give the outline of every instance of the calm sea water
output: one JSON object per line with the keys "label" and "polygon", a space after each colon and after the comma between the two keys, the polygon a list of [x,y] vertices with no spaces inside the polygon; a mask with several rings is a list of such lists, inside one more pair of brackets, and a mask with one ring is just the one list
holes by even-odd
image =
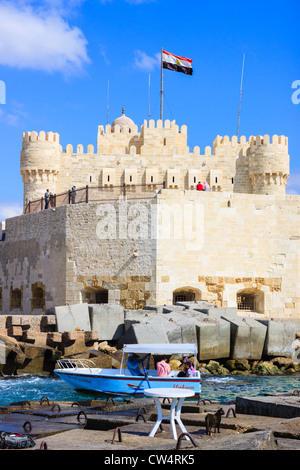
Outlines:
{"label": "calm sea water", "polygon": [[[215,401],[224,402],[235,399],[238,396],[262,396],[266,393],[280,393],[290,392],[294,390],[300,390],[300,376],[245,376],[222,376],[202,375],[202,387],[201,398]],[[77,393],[60,378],[56,378],[40,377],[27,375],[14,378],[4,379],[0,378],[0,406],[4,406],[14,402],[26,400],[31,401],[39,401],[43,396],[47,396],[50,401],[75,401],[96,398],[92,395]],[[105,394],[97,398],[107,399]]]}

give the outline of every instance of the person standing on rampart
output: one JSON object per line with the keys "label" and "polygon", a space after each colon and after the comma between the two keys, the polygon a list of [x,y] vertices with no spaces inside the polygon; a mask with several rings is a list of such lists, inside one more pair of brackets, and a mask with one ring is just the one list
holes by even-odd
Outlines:
{"label": "person standing on rampart", "polygon": [[76,204],[76,186],[73,186],[71,192],[71,198],[72,204]]}
{"label": "person standing on rampart", "polygon": [[45,209],[48,209],[49,205],[50,197],[49,189],[47,189],[45,193]]}
{"label": "person standing on rampart", "polygon": [[197,185],[197,190],[199,191],[203,191],[203,186],[200,181],[199,181]]}

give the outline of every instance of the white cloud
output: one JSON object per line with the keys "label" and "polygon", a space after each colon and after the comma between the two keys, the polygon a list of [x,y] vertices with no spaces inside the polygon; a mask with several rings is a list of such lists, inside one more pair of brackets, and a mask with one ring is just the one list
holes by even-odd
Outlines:
{"label": "white cloud", "polygon": [[52,8],[35,8],[23,2],[16,3],[0,2],[0,65],[22,68],[28,68],[50,72],[59,71],[67,75],[80,70],[90,61],[87,54],[87,41],[80,29],[75,26],[71,27],[61,15],[62,10],[54,8],[62,5],[62,1],[52,2]]}
{"label": "white cloud", "polygon": [[300,168],[296,168],[290,172],[290,176],[287,182],[286,193],[292,195],[300,195]]}
{"label": "white cloud", "polygon": [[22,214],[23,212],[23,207],[21,203],[19,202],[8,202],[0,201],[0,221],[5,221],[5,219],[17,216]]}
{"label": "white cloud", "polygon": [[161,57],[160,53],[155,54],[154,57],[152,57],[148,55],[144,52],[139,50],[136,50],[134,54],[135,55],[134,66],[135,67],[144,71],[152,71],[155,67],[160,66],[161,62]]}

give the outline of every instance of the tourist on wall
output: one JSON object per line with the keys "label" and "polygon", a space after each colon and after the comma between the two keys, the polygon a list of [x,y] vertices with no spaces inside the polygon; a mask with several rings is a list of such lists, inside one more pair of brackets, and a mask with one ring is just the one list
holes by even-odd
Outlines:
{"label": "tourist on wall", "polygon": [[47,189],[45,193],[45,209],[48,209],[49,205],[50,197],[49,189]]}

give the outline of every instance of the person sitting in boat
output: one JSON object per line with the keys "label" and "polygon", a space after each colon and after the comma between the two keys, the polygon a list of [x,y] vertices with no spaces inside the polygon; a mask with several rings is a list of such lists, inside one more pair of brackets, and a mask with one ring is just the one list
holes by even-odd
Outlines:
{"label": "person sitting in boat", "polygon": [[184,364],[184,369],[178,373],[177,377],[191,377],[193,376],[192,367],[192,363],[187,360]]}
{"label": "person sitting in boat", "polygon": [[139,367],[142,362],[148,357],[151,355],[149,354],[141,358],[140,356],[134,353],[130,353],[132,354],[129,354],[128,359],[126,364],[128,369],[132,375],[137,376],[144,376]]}
{"label": "person sitting in boat", "polygon": [[193,374],[195,371],[195,370],[191,362],[190,362],[188,357],[186,355],[183,359],[183,362],[184,364],[188,362],[190,363],[190,368]]}
{"label": "person sitting in boat", "polygon": [[156,364],[157,372],[157,377],[166,377],[171,372],[171,368],[169,364],[168,363],[169,359],[166,357],[164,357],[161,361]]}

